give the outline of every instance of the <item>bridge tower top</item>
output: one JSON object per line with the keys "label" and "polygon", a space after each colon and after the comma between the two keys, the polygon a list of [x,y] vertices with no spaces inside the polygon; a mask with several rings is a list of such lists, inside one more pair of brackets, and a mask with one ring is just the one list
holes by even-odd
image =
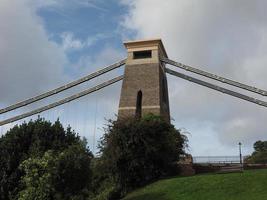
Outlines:
{"label": "bridge tower top", "polygon": [[125,46],[129,54],[133,55],[133,52],[139,51],[143,51],[152,50],[158,51],[159,55],[164,57],[168,57],[164,46],[161,39],[152,39],[148,40],[142,40],[130,41],[124,42],[124,46]]}
{"label": "bridge tower top", "polygon": [[160,62],[160,57],[167,57],[167,54],[162,42],[161,39],[150,39],[152,40],[147,40],[129,41],[124,43],[128,53],[125,69],[123,82],[121,92],[119,111],[118,117],[120,118],[133,116],[140,117],[150,113],[162,116],[165,119],[169,121],[170,120],[169,107],[168,92],[166,75],[164,69],[164,64]]}

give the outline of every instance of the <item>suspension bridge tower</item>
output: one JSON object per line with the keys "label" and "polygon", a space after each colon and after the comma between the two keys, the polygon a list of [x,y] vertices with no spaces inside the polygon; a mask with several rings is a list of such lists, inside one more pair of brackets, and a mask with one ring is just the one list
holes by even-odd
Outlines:
{"label": "suspension bridge tower", "polygon": [[127,117],[140,117],[150,113],[162,116],[165,120],[170,121],[168,90],[167,82],[164,63],[163,64],[160,60],[161,57],[167,58],[167,54],[163,45],[161,39],[155,39],[151,40],[145,40],[125,42],[124,44],[127,50],[127,54],[128,54],[125,67],[124,77],[122,85],[119,107],[118,117],[119,119]]}

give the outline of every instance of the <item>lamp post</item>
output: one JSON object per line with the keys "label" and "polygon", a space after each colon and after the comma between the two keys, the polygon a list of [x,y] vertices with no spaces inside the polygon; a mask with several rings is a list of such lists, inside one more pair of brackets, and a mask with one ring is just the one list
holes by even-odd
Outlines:
{"label": "lamp post", "polygon": [[242,165],[242,156],[241,147],[242,143],[240,142],[237,144],[239,145],[239,149],[240,161],[241,167]]}

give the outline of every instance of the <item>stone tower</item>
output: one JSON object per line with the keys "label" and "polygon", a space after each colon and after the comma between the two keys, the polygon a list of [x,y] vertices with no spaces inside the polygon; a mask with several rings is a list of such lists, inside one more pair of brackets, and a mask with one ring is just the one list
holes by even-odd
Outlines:
{"label": "stone tower", "polygon": [[167,55],[161,39],[155,39],[151,40],[133,41],[124,43],[128,54],[125,68],[124,77],[122,85],[118,116],[119,119],[126,117],[140,117],[145,115],[151,113],[162,116],[165,120],[170,121],[169,106],[168,91],[166,75],[164,69],[164,64],[160,61],[159,57],[167,57]]}

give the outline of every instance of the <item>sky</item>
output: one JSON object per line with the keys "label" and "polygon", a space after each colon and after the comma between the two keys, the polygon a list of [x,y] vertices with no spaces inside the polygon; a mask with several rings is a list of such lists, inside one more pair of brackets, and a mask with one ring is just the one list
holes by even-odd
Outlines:
{"label": "sky", "polygon": [[[235,0],[231,1],[219,0],[204,0],[200,1],[190,0],[48,0],[0,0],[0,104],[1,108],[29,97],[34,96],[51,89],[79,78],[126,57],[126,51],[123,45],[123,41],[140,39],[161,38],[170,59],[186,64],[244,83],[261,88],[266,89],[267,59],[266,55],[267,45],[267,17],[265,13],[267,2],[263,0]],[[238,143],[242,142],[243,154],[250,154],[253,150],[253,143],[258,140],[267,140],[266,126],[267,112],[266,108],[225,95],[220,93],[168,75],[168,81],[171,117],[175,126],[188,136],[189,142],[188,152],[195,156],[238,155]],[[107,123],[106,119],[115,119],[118,108],[121,83],[117,83],[109,87],[53,110],[42,113],[41,116],[54,122],[58,116],[65,126],[69,124],[82,136],[86,137],[91,150],[97,152],[97,142],[103,134],[103,126]],[[124,73],[122,68],[65,92],[32,105],[0,116],[0,120],[7,118],[52,102]],[[266,101],[266,98],[221,84],[215,83],[220,85]],[[1,134],[17,123],[13,123],[0,128]],[[195,74],[194,77],[208,80]]]}

